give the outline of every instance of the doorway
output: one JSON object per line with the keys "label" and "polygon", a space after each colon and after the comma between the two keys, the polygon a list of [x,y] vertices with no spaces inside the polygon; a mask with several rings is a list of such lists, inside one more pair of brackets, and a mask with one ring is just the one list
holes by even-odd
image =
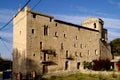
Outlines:
{"label": "doorway", "polygon": [[77,69],[80,69],[80,62],[77,62]]}

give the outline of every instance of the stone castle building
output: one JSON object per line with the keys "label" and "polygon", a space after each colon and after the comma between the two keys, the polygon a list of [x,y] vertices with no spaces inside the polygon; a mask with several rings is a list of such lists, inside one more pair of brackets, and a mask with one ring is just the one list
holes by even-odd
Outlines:
{"label": "stone castle building", "polygon": [[63,72],[76,71],[80,71],[84,70],[83,63],[84,61],[91,62],[96,59],[104,59],[108,58],[111,59],[111,53],[109,44],[107,42],[107,30],[103,28],[104,23],[102,19],[96,18],[92,18],[92,17],[87,19],[82,22],[82,25],[78,25],[71,23],[59,20],[57,20],[52,16],[36,12],[31,11],[29,7],[28,6],[24,8],[26,9],[22,11],[21,10],[19,14],[15,16],[13,23],[14,28],[13,31],[13,72],[18,73],[16,72],[20,72],[25,75],[29,73],[34,70],[35,71],[40,74],[48,73]]}

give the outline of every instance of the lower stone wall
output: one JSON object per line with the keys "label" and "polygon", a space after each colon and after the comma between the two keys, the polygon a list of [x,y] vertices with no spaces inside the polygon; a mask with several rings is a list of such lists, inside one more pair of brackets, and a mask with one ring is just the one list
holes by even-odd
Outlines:
{"label": "lower stone wall", "polygon": [[63,72],[59,71],[61,72],[57,71],[58,72],[44,74],[43,77],[44,77],[48,78],[46,77],[57,76],[65,76],[78,73],[89,74],[96,74],[109,75],[115,74],[120,75],[120,73],[119,72],[111,71],[98,71],[88,70],[84,70],[82,71],[61,71]]}

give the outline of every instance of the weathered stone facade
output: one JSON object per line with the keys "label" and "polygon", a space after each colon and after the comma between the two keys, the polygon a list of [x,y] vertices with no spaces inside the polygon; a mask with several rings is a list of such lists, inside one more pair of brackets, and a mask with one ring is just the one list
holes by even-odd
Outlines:
{"label": "weathered stone facade", "polygon": [[55,17],[44,14],[36,12],[31,11],[29,7],[27,6],[24,11],[22,11],[15,17],[13,23],[14,21],[13,27],[14,25],[13,36],[13,72],[18,73],[16,72],[20,72],[25,75],[29,73],[34,70],[35,71],[40,74],[47,73],[61,72],[76,71],[82,71],[83,69],[83,63],[84,61],[91,62],[95,59],[103,58],[107,58],[111,59],[110,47],[107,42],[107,30],[103,28],[103,24],[104,24],[102,20],[98,18],[89,18],[85,20],[82,22],[82,26],[59,20],[54,19],[54,18]]}

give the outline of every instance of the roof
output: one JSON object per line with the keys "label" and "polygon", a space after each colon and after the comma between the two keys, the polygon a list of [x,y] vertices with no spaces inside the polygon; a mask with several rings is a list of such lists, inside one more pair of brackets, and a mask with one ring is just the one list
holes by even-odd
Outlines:
{"label": "roof", "polygon": [[53,21],[55,21],[59,23],[70,25],[74,27],[82,28],[90,30],[100,32],[97,30],[89,28],[79,25],[68,22],[56,19]]}
{"label": "roof", "polygon": [[35,14],[40,15],[45,17],[54,18],[54,17],[49,15],[37,12],[29,11],[27,11],[33,14]]}

